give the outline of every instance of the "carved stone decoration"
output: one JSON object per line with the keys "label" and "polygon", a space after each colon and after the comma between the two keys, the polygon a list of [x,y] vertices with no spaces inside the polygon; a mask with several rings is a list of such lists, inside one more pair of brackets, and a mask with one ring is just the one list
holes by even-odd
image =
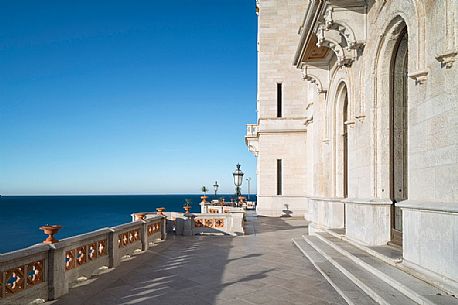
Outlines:
{"label": "carved stone decoration", "polygon": [[99,240],[97,244],[97,252],[99,257],[107,255],[107,240]]}
{"label": "carved stone decoration", "polygon": [[5,273],[5,296],[9,295],[10,294],[14,294],[24,289],[25,285],[24,266],[22,266],[9,270]]}
{"label": "carved stone decoration", "polygon": [[140,240],[140,233],[138,229],[131,231],[130,233],[132,236],[131,240],[130,238],[130,243],[133,243]]}
{"label": "carved stone decoration", "polygon": [[118,244],[119,248],[127,246],[129,242],[129,238],[128,233],[122,233],[118,235]]}
{"label": "carved stone decoration", "polygon": [[93,260],[97,258],[97,243],[95,242],[88,245],[87,246],[87,259],[89,260]]}
{"label": "carved stone decoration", "polygon": [[70,270],[74,268],[75,268],[75,249],[71,249],[73,250],[66,251],[64,259],[65,261],[65,268],[66,270]]}
{"label": "carved stone decoration", "polygon": [[303,79],[313,84],[317,87],[319,95],[320,93],[326,94],[328,89],[329,83],[329,71],[328,67],[325,63],[324,65],[317,65],[313,66],[309,65],[303,65],[301,70]]}
{"label": "carved stone decoration", "polygon": [[316,76],[310,73],[309,74],[310,67],[306,65],[304,65],[301,70],[303,79],[307,81],[308,81],[316,86],[318,90],[318,93],[326,93],[327,91],[327,89],[323,87],[323,85],[319,78],[319,77]]}
{"label": "carved stone decoration", "polygon": [[213,219],[205,219],[204,222],[205,227],[207,227],[212,228],[213,226]]}
{"label": "carved stone decoration", "polygon": [[209,209],[209,213],[211,213],[215,214],[219,212],[218,209]]}
{"label": "carved stone decoration", "polygon": [[320,23],[317,29],[316,33],[318,40],[316,45],[321,48],[322,47],[327,47],[333,51],[337,58],[337,64],[340,66],[350,66],[356,58],[356,50],[348,47],[347,45],[342,45],[341,41],[342,41],[340,32],[334,29],[326,29],[324,24]]}
{"label": "carved stone decoration", "polygon": [[452,67],[455,61],[458,54],[458,52],[456,51],[452,51],[437,55],[435,58],[441,63],[441,67],[444,67],[448,69]]}
{"label": "carved stone decoration", "polygon": [[45,261],[41,260],[39,261],[33,262],[26,265],[27,275],[27,286],[32,286],[36,284],[40,283],[44,281],[43,272],[43,268],[44,262]]}
{"label": "carved stone decoration", "polygon": [[409,77],[414,80],[415,80],[415,84],[420,84],[420,85],[425,83],[427,79],[428,75],[428,71],[424,70],[420,70],[422,71],[418,71],[408,74],[408,78]]}
{"label": "carved stone decoration", "polygon": [[197,227],[203,227],[204,225],[203,220],[201,219],[195,219],[194,226]]}
{"label": "carved stone decoration", "polygon": [[79,266],[85,264],[87,260],[86,251],[86,247],[84,246],[82,247],[78,247],[75,252],[76,254],[76,262],[77,266]]}
{"label": "carved stone decoration", "polygon": [[214,224],[215,228],[223,228],[224,226],[224,219],[215,219]]}

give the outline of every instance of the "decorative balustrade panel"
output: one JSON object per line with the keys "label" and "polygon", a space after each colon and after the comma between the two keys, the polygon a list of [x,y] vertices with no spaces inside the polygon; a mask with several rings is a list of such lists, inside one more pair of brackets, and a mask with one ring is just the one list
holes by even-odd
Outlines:
{"label": "decorative balustrade panel", "polygon": [[8,302],[16,303],[10,299],[15,300],[23,295],[32,294],[36,295],[37,297],[46,298],[48,289],[46,279],[47,279],[46,270],[48,246],[39,246],[34,248],[29,248],[17,251],[10,254],[0,255],[0,299],[8,299]]}
{"label": "decorative balustrade panel", "polygon": [[[107,228],[64,239],[57,243],[51,245],[45,244],[38,244],[28,248],[5,254],[0,254],[0,304],[4,298],[8,304],[27,304],[36,299],[43,299],[56,298],[68,292],[69,287],[81,279],[90,277],[99,272],[101,267],[116,267],[120,262],[120,258],[127,254],[132,254],[138,249],[147,249],[148,243],[158,239],[165,238],[165,232],[163,232],[165,221],[162,216],[154,215],[143,221],[137,221],[111,228]],[[52,280],[53,287],[48,287],[48,278]]]}
{"label": "decorative balustrade panel", "polygon": [[154,242],[156,240],[161,238],[162,236],[162,218],[155,218],[157,219],[150,220],[146,220],[147,230],[147,239],[148,243]]}
{"label": "decorative balustrade panel", "polygon": [[129,224],[123,225],[113,228],[115,232],[115,236],[117,252],[117,257],[121,258],[125,256],[134,254],[136,250],[142,250],[142,238],[144,233],[143,230],[144,222],[136,221]]}
{"label": "decorative balustrade panel", "polygon": [[108,237],[95,241],[89,241],[88,243],[81,246],[78,246],[72,249],[65,251],[65,255],[64,259],[65,265],[65,270],[70,270],[81,266],[87,263],[93,262],[97,260],[102,258],[107,255],[107,249]]}
{"label": "decorative balustrade panel", "polygon": [[194,220],[194,227],[197,228],[209,228],[222,229],[224,228],[225,220],[224,218],[202,218],[196,217]]}

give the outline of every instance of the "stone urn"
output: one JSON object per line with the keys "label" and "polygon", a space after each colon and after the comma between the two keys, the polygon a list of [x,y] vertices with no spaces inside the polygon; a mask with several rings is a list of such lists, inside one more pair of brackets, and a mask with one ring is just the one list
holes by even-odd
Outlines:
{"label": "stone urn", "polygon": [[183,207],[185,211],[185,214],[189,214],[190,212],[191,206],[189,205],[184,205]]}
{"label": "stone urn", "polygon": [[164,207],[158,207],[160,208],[156,208],[157,214],[158,215],[159,215],[163,216],[164,214],[162,213],[166,210],[165,209]]}
{"label": "stone urn", "polygon": [[202,203],[207,203],[206,198],[207,200],[208,196],[203,195],[205,196],[201,196]]}
{"label": "stone urn", "polygon": [[147,212],[137,212],[139,213],[134,213],[135,221],[139,221],[144,220],[146,216],[149,213]]}
{"label": "stone urn", "polygon": [[42,243],[49,244],[57,243],[58,241],[55,237],[54,239],[54,235],[58,233],[58,231],[63,227],[59,225],[44,225],[46,226],[42,226],[38,229],[43,230],[44,234],[47,234],[48,236]]}

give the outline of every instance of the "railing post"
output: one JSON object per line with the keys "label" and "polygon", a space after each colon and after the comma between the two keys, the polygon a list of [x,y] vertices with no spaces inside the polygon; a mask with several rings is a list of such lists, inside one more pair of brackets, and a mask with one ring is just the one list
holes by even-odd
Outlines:
{"label": "railing post", "polygon": [[146,221],[142,220],[141,227],[141,237],[142,247],[142,251],[146,251],[148,248],[148,238],[147,225]]}
{"label": "railing post", "polygon": [[167,235],[167,218],[166,216],[162,216],[161,221],[161,240],[165,240]]}
{"label": "railing post", "polygon": [[190,213],[186,213],[185,216],[184,222],[183,235],[186,236],[191,236],[193,235],[194,225],[194,215]]}
{"label": "railing post", "polygon": [[108,246],[109,264],[109,268],[113,268],[117,267],[120,263],[120,259],[119,257],[118,250],[117,235],[113,229],[111,229],[108,235]]}
{"label": "railing post", "polygon": [[54,300],[63,295],[69,292],[69,290],[67,281],[65,279],[65,261],[64,248],[57,249],[54,244],[50,245],[50,249],[48,253],[48,261],[47,272],[48,276],[47,280],[48,284],[48,300]]}

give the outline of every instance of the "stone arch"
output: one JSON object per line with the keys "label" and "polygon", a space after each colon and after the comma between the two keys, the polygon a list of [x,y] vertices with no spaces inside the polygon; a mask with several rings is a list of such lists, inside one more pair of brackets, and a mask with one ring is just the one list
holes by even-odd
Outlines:
{"label": "stone arch", "polygon": [[[343,124],[351,118],[351,113],[350,109],[352,104],[351,99],[351,81],[349,77],[348,68],[344,67],[336,67],[331,73],[331,82],[327,100],[326,111],[326,121],[327,139],[329,140],[330,160],[330,171],[331,195],[337,197],[342,197],[345,195],[343,191],[343,181],[344,163],[342,152],[343,154],[343,143],[341,137],[344,131]],[[344,120],[343,113],[344,107],[347,113]]]}
{"label": "stone arch", "polygon": [[347,124],[349,117],[349,102],[348,87],[345,81],[341,80],[338,85],[335,96],[334,111],[334,125],[333,150],[335,163],[333,172],[334,180],[334,196],[344,198],[348,197],[348,141]]}
{"label": "stone arch", "polygon": [[[372,179],[373,187],[373,196],[390,201],[391,185],[390,177],[391,147],[390,136],[391,128],[390,123],[392,97],[392,73],[394,56],[400,39],[403,33],[407,32],[409,36],[408,50],[411,55],[411,45],[416,55],[416,44],[410,38],[410,29],[409,25],[401,15],[396,15],[389,23],[378,45],[374,67],[374,93],[373,110],[372,157],[372,169],[373,175]],[[408,58],[407,69],[409,72],[415,69],[413,61]]]}
{"label": "stone arch", "polygon": [[413,78],[419,83],[425,81],[428,73],[427,68],[426,55],[427,41],[425,9],[424,5],[421,0],[404,0],[406,1],[387,2],[379,16],[377,17],[375,27],[380,33],[380,38],[376,44],[375,63],[373,67],[374,74],[378,67],[377,62],[379,62],[381,53],[380,52],[387,40],[393,39],[393,35],[389,32],[395,29],[394,25],[400,18],[405,23],[409,31],[409,50],[412,65],[409,65],[409,77]]}

